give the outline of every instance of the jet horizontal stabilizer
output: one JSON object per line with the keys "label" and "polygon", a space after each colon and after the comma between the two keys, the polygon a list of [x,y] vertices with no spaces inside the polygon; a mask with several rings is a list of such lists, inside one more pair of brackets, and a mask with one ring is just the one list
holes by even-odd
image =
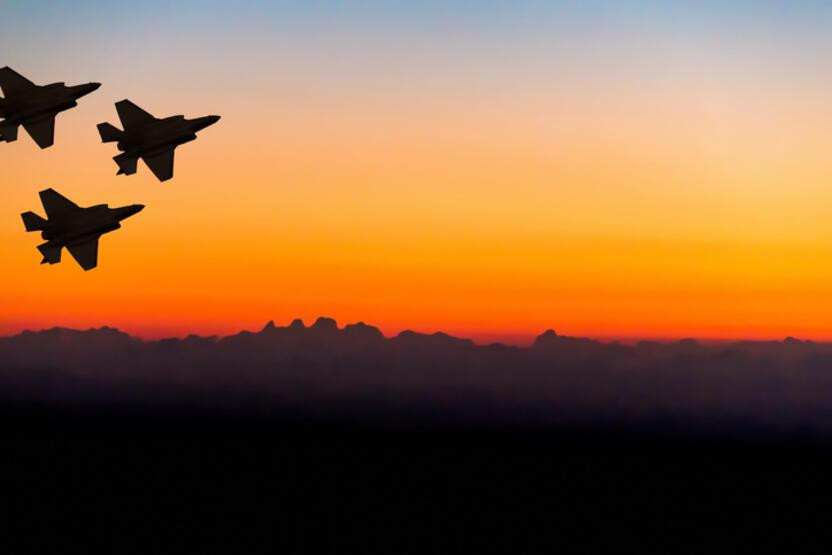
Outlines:
{"label": "jet horizontal stabilizer", "polygon": [[103,143],[112,142],[120,141],[124,133],[123,131],[108,123],[99,123],[97,127]]}
{"label": "jet horizontal stabilizer", "polygon": [[27,232],[45,230],[48,221],[31,211],[25,213],[21,214],[22,219],[24,223],[25,228]]}
{"label": "jet horizontal stabilizer", "polygon": [[6,142],[13,142],[17,140],[19,127],[16,125],[10,125],[4,126],[0,123],[0,139]]}
{"label": "jet horizontal stabilizer", "polygon": [[61,262],[61,255],[62,247],[56,247],[49,243],[45,243],[37,247],[43,256],[43,261],[42,259],[41,264],[55,264]]}
{"label": "jet horizontal stabilizer", "polygon": [[137,169],[137,165],[138,159],[133,157],[127,157],[122,154],[113,158],[116,163],[118,164],[119,168],[117,175],[131,175],[136,173]]}

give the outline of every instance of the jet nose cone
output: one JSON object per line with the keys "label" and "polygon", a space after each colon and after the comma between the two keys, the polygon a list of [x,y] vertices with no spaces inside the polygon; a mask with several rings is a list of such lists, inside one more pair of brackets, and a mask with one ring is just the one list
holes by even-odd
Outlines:
{"label": "jet nose cone", "polygon": [[93,83],[95,82],[75,87],[75,94],[77,98],[79,98],[89,94],[97,90],[101,85],[101,83]]}
{"label": "jet nose cone", "polygon": [[134,204],[121,209],[121,217],[122,219],[130,217],[134,215],[143,210],[145,206],[140,204]]}
{"label": "jet nose cone", "polygon": [[196,130],[201,130],[216,123],[220,120],[220,116],[216,115],[210,115],[193,120],[196,128]]}

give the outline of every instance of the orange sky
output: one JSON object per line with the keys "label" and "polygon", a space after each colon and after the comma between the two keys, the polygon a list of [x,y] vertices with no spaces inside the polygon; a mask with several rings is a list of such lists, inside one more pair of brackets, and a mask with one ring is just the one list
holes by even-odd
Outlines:
{"label": "orange sky", "polygon": [[[518,341],[552,327],[565,334],[607,337],[832,338],[832,220],[828,217],[832,176],[832,117],[825,74],[796,63],[812,45],[795,44],[770,52],[750,39],[721,38],[718,45],[695,34],[675,42],[659,32],[636,43],[624,36],[604,49],[566,56],[582,37],[543,50],[533,39],[502,49],[500,39],[472,38],[481,48],[447,38],[430,42],[358,33],[291,40],[305,49],[300,60],[279,51],[266,60],[261,51],[271,35],[262,28],[249,46],[239,40],[216,46],[212,62],[195,55],[207,37],[178,37],[126,67],[122,59],[142,50],[138,42],[92,60],[80,56],[104,38],[81,33],[64,41],[65,65],[51,52],[15,54],[6,62],[39,83],[103,81],[104,87],[58,118],[56,147],[41,152],[23,132],[17,143],[0,144],[1,334],[55,325],[85,327],[109,324],[148,337],[186,333],[221,334],[325,314],[345,323],[364,320],[391,334],[405,328]],[[115,176],[114,146],[100,144],[93,124],[116,120],[112,102],[127,97],[158,116],[222,114],[223,120],[177,151],[175,179],[160,185],[143,165],[133,177]],[[98,269],[84,273],[66,254],[61,265],[39,266],[38,237],[24,232],[19,213],[40,208],[36,192],[50,186],[82,205],[143,203],[148,208],[102,239]]]}

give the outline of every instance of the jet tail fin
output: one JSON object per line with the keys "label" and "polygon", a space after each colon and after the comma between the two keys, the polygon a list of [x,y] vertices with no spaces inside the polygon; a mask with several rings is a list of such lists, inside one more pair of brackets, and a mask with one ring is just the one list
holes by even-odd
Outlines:
{"label": "jet tail fin", "polygon": [[55,264],[61,262],[61,255],[62,247],[56,247],[49,243],[44,243],[37,247],[43,256],[43,261],[42,259],[41,264]]}
{"label": "jet tail fin", "polygon": [[99,123],[97,127],[103,143],[111,142],[115,142],[120,140],[124,132],[109,123]]}
{"label": "jet tail fin", "polygon": [[27,232],[43,230],[47,224],[47,220],[38,215],[33,212],[29,211],[22,214],[21,215],[23,221]]}

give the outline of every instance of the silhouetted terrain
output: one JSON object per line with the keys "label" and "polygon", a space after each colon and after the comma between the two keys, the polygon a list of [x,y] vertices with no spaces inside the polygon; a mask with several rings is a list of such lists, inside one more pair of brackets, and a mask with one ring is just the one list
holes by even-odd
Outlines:
{"label": "silhouetted terrain", "polygon": [[[0,476],[9,526],[28,542],[28,552],[56,552],[51,542],[118,553],[139,541],[151,553],[174,537],[185,553],[206,545],[206,552],[246,552],[258,545],[280,545],[286,553],[339,552],[436,553],[497,552],[710,552],[714,546],[747,548],[754,543],[794,551],[793,530],[812,521],[811,500],[825,501],[832,492],[826,445],[832,436],[832,345],[793,340],[712,345],[690,341],[621,345],[543,333],[531,347],[481,346],[448,335],[405,332],[388,340],[374,327],[358,323],[339,329],[333,320],[322,318],[309,328],[299,321],[223,338],[194,337],[143,342],[111,328],[82,331],[54,329],[0,339],[0,395],[4,428]],[[83,524],[66,526],[70,514]],[[69,528],[62,536],[42,531]]]}
{"label": "silhouetted terrain", "polygon": [[377,328],[360,323],[339,328],[333,319],[321,318],[308,328],[299,320],[284,328],[270,323],[257,333],[245,332],[222,338],[196,337],[143,342],[111,328],[80,331],[58,328],[0,339],[0,396],[7,410],[29,410],[36,417],[51,410],[105,410],[142,419],[172,415],[215,419],[254,418],[292,426],[327,426],[384,429],[558,430],[564,432],[644,432],[677,438],[820,440],[832,435],[832,345],[788,339],[782,342],[742,342],[714,345],[688,340],[671,343],[645,342],[631,345],[560,336],[550,330],[539,336],[531,347],[523,348],[495,344],[484,346],[440,333],[428,335],[407,331],[387,340]]}

